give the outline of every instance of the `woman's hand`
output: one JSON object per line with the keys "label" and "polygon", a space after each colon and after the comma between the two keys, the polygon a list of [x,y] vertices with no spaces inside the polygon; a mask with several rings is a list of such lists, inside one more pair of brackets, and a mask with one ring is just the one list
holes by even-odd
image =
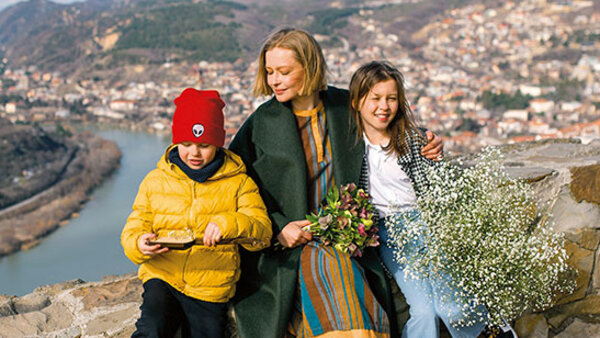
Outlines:
{"label": "woman's hand", "polygon": [[441,137],[428,130],[426,132],[426,136],[428,143],[422,148],[421,153],[422,155],[431,160],[438,161],[443,158],[442,152],[443,154],[443,142]]}
{"label": "woman's hand", "polygon": [[285,247],[292,248],[299,246],[308,242],[312,240],[312,234],[302,229],[311,223],[307,220],[300,220],[288,223],[277,236],[277,240]]}
{"label": "woman's hand", "polygon": [[138,240],[138,248],[144,255],[153,257],[154,256],[168,251],[169,249],[167,247],[163,247],[159,244],[151,245],[148,244],[148,240],[153,239],[157,236],[152,233],[147,233],[141,235]]}
{"label": "woman's hand", "polygon": [[213,222],[209,222],[205,230],[204,236],[203,239],[203,244],[210,247],[215,246],[221,240],[222,236],[221,230],[217,224]]}

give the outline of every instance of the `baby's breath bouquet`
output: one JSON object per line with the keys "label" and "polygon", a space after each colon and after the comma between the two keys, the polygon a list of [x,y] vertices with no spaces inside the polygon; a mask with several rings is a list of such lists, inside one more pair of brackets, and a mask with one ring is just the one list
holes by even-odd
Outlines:
{"label": "baby's breath bouquet", "polygon": [[326,204],[321,206],[317,214],[307,215],[307,219],[312,223],[304,228],[320,240],[323,245],[331,245],[339,251],[346,252],[353,256],[362,256],[362,251],[366,247],[379,245],[377,230],[378,230],[373,221],[374,207],[369,201],[370,197],[363,189],[358,189],[354,183],[343,185],[339,188],[333,187],[329,191],[326,197]]}
{"label": "baby's breath bouquet", "polygon": [[[568,264],[562,235],[553,232],[547,222],[546,212],[537,213],[532,187],[524,181],[510,178],[501,165],[501,155],[498,149],[486,148],[476,157],[474,166],[462,169],[447,163],[429,168],[430,187],[417,202],[424,222],[409,222],[405,228],[392,227],[398,219],[389,218],[385,221],[400,249],[395,252],[397,261],[406,265],[407,274],[415,278],[424,277],[447,282],[451,286],[447,293],[438,296],[461,301],[465,315],[456,325],[470,325],[481,316],[491,326],[501,326],[517,318],[525,311],[545,309],[551,306],[557,294],[572,292],[574,284]],[[419,255],[406,255],[401,248],[417,240],[421,241],[425,250]],[[473,313],[472,308],[484,305],[487,310]]]}

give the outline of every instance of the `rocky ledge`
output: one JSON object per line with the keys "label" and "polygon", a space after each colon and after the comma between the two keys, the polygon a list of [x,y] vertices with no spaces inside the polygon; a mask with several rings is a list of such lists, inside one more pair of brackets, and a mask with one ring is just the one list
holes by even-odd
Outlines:
{"label": "rocky ledge", "polygon": [[65,337],[98,336],[127,337],[133,333],[133,326],[139,313],[138,309],[141,297],[141,283],[132,275],[117,276],[108,276],[100,282],[88,283],[78,280],[36,288],[32,293],[22,297],[0,296],[0,331],[3,337],[21,337],[25,336],[48,337]]}
{"label": "rocky ledge", "polygon": [[[584,145],[578,142],[569,140],[528,143],[503,147],[506,158],[505,164],[510,174],[527,179],[535,187],[541,204],[556,199],[552,212],[556,230],[565,233],[571,264],[578,272],[576,290],[572,295],[562,295],[555,306],[542,312],[525,314],[514,325],[520,337],[600,337],[600,221],[600,140]],[[24,297],[0,296],[0,332],[3,337],[24,336],[49,337],[109,336],[120,337],[130,336],[139,313],[142,292],[141,283],[132,275],[107,277],[99,282],[70,281],[54,285],[40,287]],[[408,317],[406,306],[401,296],[397,292],[398,321],[404,323]]]}

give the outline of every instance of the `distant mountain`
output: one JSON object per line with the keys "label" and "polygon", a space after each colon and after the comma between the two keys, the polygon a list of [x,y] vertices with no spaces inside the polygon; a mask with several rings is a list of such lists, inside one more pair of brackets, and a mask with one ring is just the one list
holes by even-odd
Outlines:
{"label": "distant mountain", "polygon": [[[258,48],[268,33],[277,27],[289,25],[306,29],[313,33],[328,36],[334,44],[338,36],[359,47],[368,40],[362,38],[362,27],[349,25],[350,18],[363,8],[372,9],[374,19],[385,18],[377,23],[393,30],[414,31],[428,22],[430,17],[449,7],[467,3],[472,0],[455,0],[441,3],[433,0],[425,0],[417,4],[398,4],[382,5],[380,1],[343,0],[334,2],[321,0],[295,1],[246,0],[228,1],[200,0],[90,0],[65,5],[43,0],[29,0],[9,7],[0,12],[0,53],[7,57],[10,66],[36,65],[40,69],[47,71],[57,70],[67,73],[91,68],[95,70],[111,69],[123,64],[163,62],[167,60],[210,60],[234,61],[239,58],[254,58]],[[408,20],[397,20],[405,14]]]}
{"label": "distant mountain", "polygon": [[236,34],[240,26],[231,20],[234,16],[232,10],[243,10],[245,6],[227,2],[209,3],[178,1],[144,0],[139,1],[117,0],[94,0],[66,5],[61,5],[45,0],[31,0],[9,7],[0,13],[0,42],[11,64],[22,65],[34,64],[43,69],[69,71],[101,60],[109,66],[113,63],[163,60],[172,56],[184,58],[235,60],[241,52]]}

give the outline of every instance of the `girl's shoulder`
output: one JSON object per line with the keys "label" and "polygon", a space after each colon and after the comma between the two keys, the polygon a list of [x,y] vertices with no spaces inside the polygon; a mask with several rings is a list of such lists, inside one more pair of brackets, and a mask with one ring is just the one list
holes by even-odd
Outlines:
{"label": "girl's shoulder", "polygon": [[412,128],[406,131],[405,134],[408,146],[412,148],[416,146],[423,146],[427,143],[426,140],[426,134],[425,136],[426,129],[425,129],[421,127],[415,127],[414,129]]}
{"label": "girl's shoulder", "polygon": [[431,165],[435,162],[426,158],[425,156],[421,154],[421,149],[427,144],[425,132],[427,130],[418,126],[417,128],[405,131],[407,153],[399,157],[400,161],[407,162],[411,162],[416,165]]}

